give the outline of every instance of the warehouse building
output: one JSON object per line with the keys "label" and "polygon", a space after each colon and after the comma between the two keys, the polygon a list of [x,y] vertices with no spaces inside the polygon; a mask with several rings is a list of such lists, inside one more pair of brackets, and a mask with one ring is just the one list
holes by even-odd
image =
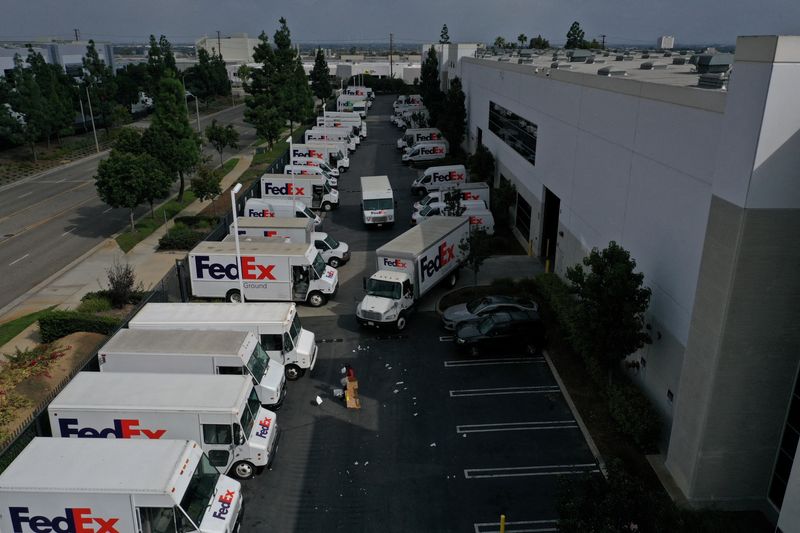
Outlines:
{"label": "warehouse building", "polygon": [[[88,41],[51,41],[49,42],[31,42],[31,47],[37,52],[41,54],[47,63],[61,65],[70,76],[78,77],[82,75],[82,61],[86,53]],[[24,60],[28,57],[27,43],[23,45],[8,45],[0,47],[0,76],[4,76],[14,67],[13,58],[16,53]],[[94,42],[99,58],[115,69],[113,46],[109,43]]]}
{"label": "warehouse building", "polygon": [[789,516],[800,507],[800,475],[794,457],[800,435],[800,385],[796,384],[800,362],[800,305],[800,248],[794,245],[800,234],[800,106],[796,97],[800,81],[800,37],[739,37],[735,55],[697,56],[678,52],[646,53],[544,53],[522,61],[505,58],[461,58],[460,67],[468,108],[468,148],[484,144],[497,158],[497,179],[515,184],[514,232],[527,248],[561,275],[594,247],[603,248],[613,239],[631,252],[653,293],[647,319],[654,342],[631,357],[631,377],[648,394],[666,422],[660,465],[690,503],[740,509],[761,509],[776,520],[782,508],[792,509],[780,517],[783,531],[800,531],[800,517]]}

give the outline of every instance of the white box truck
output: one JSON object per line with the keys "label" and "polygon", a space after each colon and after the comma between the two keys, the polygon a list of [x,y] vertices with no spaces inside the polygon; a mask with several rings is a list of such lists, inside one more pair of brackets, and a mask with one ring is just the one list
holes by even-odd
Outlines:
{"label": "white box truck", "polygon": [[488,184],[484,182],[469,182],[467,183],[459,183],[430,191],[421,199],[413,204],[413,209],[417,211],[432,203],[445,201],[446,195],[451,192],[459,192],[462,200],[483,200],[487,206],[490,205],[490,188]]}
{"label": "white box truck", "polygon": [[289,199],[269,198],[251,198],[246,201],[244,209],[245,215],[249,217],[271,218],[272,217],[294,217],[313,221],[315,227],[320,227],[322,223],[322,219],[314,213],[301,201]]}
{"label": "white box truck", "polygon": [[196,442],[185,440],[58,439],[37,437],[33,439],[0,476],[0,530],[9,533],[144,533],[167,532],[234,533],[239,532],[243,500],[240,482],[219,473]]}
{"label": "white box truck", "polygon": [[334,188],[338,188],[338,178],[333,176],[324,169],[319,166],[310,166],[303,163],[294,163],[284,165],[284,174],[288,175],[303,176],[320,176],[329,187]]}
{"label": "white box truck", "polygon": [[311,141],[311,143],[303,144],[293,144],[292,149],[293,157],[303,157],[320,158],[326,161],[331,165],[336,167],[340,173],[346,171],[350,165],[349,157],[347,157],[347,148],[343,143]]}
{"label": "white box truck", "polygon": [[406,129],[410,128],[415,129],[429,126],[430,120],[430,115],[427,109],[423,108],[421,109],[404,111],[398,116],[393,117],[396,126],[401,129]]}
{"label": "white box truck", "polygon": [[[332,188],[323,175],[264,174],[261,178],[261,200],[275,199],[300,201],[314,209],[320,209],[327,212],[339,206],[339,195],[338,190]],[[304,167],[312,171],[315,167]]]}
{"label": "white box truck", "polygon": [[[237,221],[239,235],[246,238],[259,239],[279,238],[294,243],[313,243],[327,264],[336,269],[350,260],[351,255],[348,244],[337,240],[325,232],[318,232],[313,230],[313,223],[307,219],[276,217],[269,218],[253,217],[239,217]],[[235,231],[232,223],[229,229],[231,234]]]}
{"label": "white box truck", "polygon": [[438,128],[407,128],[404,133],[397,141],[397,147],[399,150],[403,150],[420,142],[435,141],[444,139],[441,132]]}
{"label": "white box truck", "polygon": [[429,141],[418,143],[402,155],[402,163],[414,163],[426,161],[434,161],[438,159],[444,159],[449,151],[449,143],[445,140],[440,141]]}
{"label": "white box truck", "polygon": [[417,301],[443,279],[447,279],[449,287],[455,286],[458,270],[463,260],[463,253],[458,245],[469,237],[469,221],[464,217],[431,217],[383,246],[377,249],[377,272],[365,281],[366,295],[357,306],[356,313],[359,324],[377,327],[394,326],[398,331],[405,328],[408,315]]}
{"label": "white box truck", "polygon": [[75,376],[48,406],[49,423],[54,437],[70,438],[161,439],[191,440],[199,443],[211,462],[219,471],[240,479],[249,479],[274,462],[279,432],[276,413],[263,408],[248,376],[179,374],[82,372]]}
{"label": "white box truck", "polygon": [[364,224],[371,225],[381,225],[386,224],[393,225],[395,221],[395,202],[391,185],[387,176],[383,175],[379,176],[365,176],[361,177],[361,190],[362,198],[361,203],[362,217]]}
{"label": "white box truck", "polygon": [[314,307],[323,306],[338,290],[338,270],[326,265],[320,254],[312,244],[240,242],[240,261],[237,261],[236,243],[204,241],[198,244],[189,254],[190,277],[192,294],[197,297],[214,298],[224,298],[230,302],[241,302],[238,265],[241,264],[241,272],[246,300],[265,301],[292,301],[305,302]]}
{"label": "white box truck", "polygon": [[426,194],[429,192],[464,184],[467,182],[467,173],[464,165],[449,165],[443,166],[428,167],[423,173],[411,183],[411,188],[412,194]]}
{"label": "white box truck", "polygon": [[191,303],[147,303],[128,324],[130,329],[143,330],[236,331],[254,333],[259,340],[261,347],[272,360],[280,362],[286,368],[286,378],[293,381],[315,366],[318,354],[314,333],[303,328],[294,303],[244,303],[238,304],[190,302]]}
{"label": "white box truck", "polygon": [[333,178],[333,181],[329,181],[331,186],[336,187],[339,174],[338,168],[332,167],[326,163],[322,157],[293,156],[292,158],[291,165],[298,166],[310,166],[319,167],[328,177]]}
{"label": "white box truck", "polygon": [[362,117],[366,117],[369,104],[365,96],[346,95],[342,94],[337,97],[336,108],[337,112],[353,112],[357,113]]}
{"label": "white box truck", "polygon": [[355,139],[352,135],[352,132],[347,130],[346,128],[332,128],[336,131],[323,131],[317,128],[314,128],[304,131],[304,142],[307,144],[313,142],[323,142],[327,141],[332,142],[340,142],[345,143],[349,151],[354,151],[357,146]]}
{"label": "white box truck", "polygon": [[421,95],[417,94],[410,95],[402,95],[397,98],[393,103],[393,108],[395,109],[400,106],[405,105],[422,104],[423,101]]}
{"label": "white box truck", "polygon": [[338,127],[348,125],[354,127],[357,133],[362,139],[367,137],[368,133],[366,121],[357,113],[337,112],[328,112],[326,111],[324,116],[320,117],[317,117],[317,126],[331,126]]}
{"label": "white box truck", "polygon": [[354,143],[353,149],[359,145],[361,141],[360,135],[354,132],[352,127],[348,125],[349,126],[341,126],[337,127],[329,126],[313,126],[310,131],[320,133],[327,136],[344,140],[346,139]]}

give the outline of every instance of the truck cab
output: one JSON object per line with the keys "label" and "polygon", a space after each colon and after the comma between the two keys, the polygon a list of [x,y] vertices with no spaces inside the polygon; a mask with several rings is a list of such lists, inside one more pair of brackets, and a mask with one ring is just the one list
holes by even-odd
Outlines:
{"label": "truck cab", "polygon": [[348,244],[337,240],[328,234],[323,232],[313,232],[311,236],[315,247],[319,252],[325,262],[330,266],[334,268],[338,268],[349,260],[351,255]]}
{"label": "truck cab", "polygon": [[339,178],[339,173],[338,168],[333,168],[326,163],[322,157],[298,157],[296,156],[292,158],[292,165],[319,167],[321,169],[329,176],[335,178]]}
{"label": "truck cab", "polygon": [[338,188],[338,179],[330,174],[327,170],[319,166],[313,165],[306,165],[302,163],[298,163],[296,164],[288,164],[284,166],[284,175],[307,176],[322,176],[324,179],[326,184],[332,188]]}
{"label": "truck cab", "polygon": [[391,185],[387,176],[363,176],[361,179],[361,189],[362,199],[361,204],[363,224],[371,225],[394,224],[395,220],[395,202]]}
{"label": "truck cab", "polygon": [[401,330],[405,328],[408,310],[414,305],[415,289],[412,278],[407,273],[387,270],[380,270],[365,281],[366,297],[358,304],[356,312],[358,322],[362,325],[375,326],[385,322],[394,323],[397,329]]}

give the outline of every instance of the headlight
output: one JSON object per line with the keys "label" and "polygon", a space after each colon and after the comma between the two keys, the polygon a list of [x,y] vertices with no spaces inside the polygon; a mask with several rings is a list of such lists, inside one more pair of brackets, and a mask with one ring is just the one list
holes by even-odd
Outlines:
{"label": "headlight", "polygon": [[466,341],[462,338],[456,338],[456,343],[460,344],[464,344],[465,342]]}

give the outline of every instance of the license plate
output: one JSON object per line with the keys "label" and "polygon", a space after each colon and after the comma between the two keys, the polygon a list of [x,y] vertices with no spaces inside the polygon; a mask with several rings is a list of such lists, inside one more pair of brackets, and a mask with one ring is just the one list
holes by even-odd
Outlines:
{"label": "license plate", "polygon": [[370,326],[374,326],[374,322],[373,321],[369,321],[366,323]]}

